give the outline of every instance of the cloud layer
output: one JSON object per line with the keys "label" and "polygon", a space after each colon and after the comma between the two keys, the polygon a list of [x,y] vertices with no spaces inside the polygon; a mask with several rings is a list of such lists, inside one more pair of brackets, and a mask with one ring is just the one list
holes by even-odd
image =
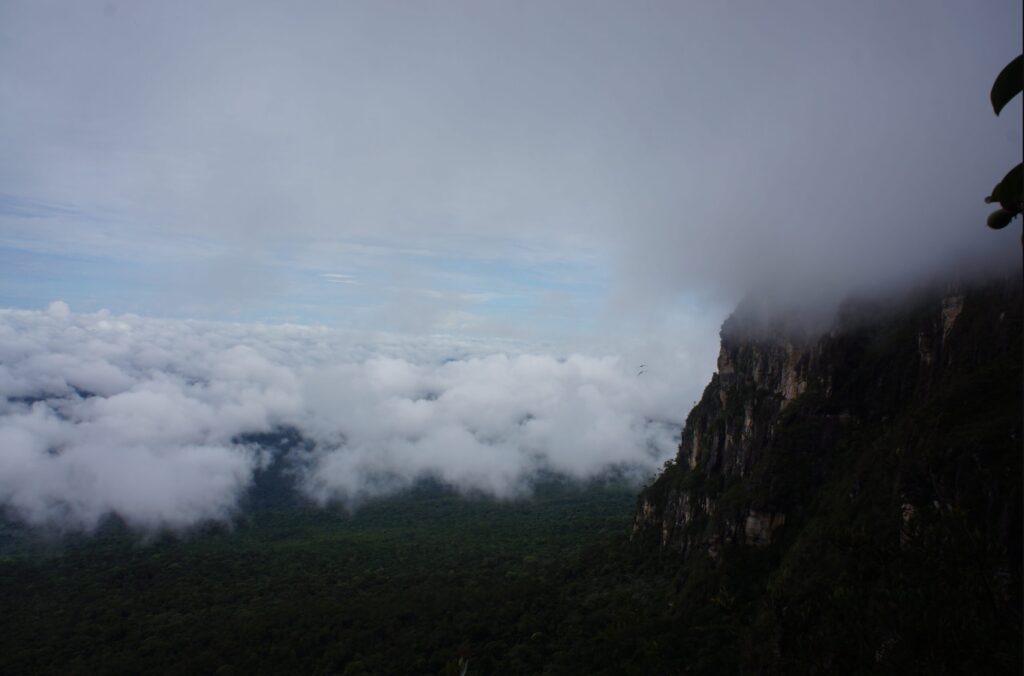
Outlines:
{"label": "cloud layer", "polygon": [[302,465],[301,486],[312,499],[356,502],[430,476],[464,490],[509,497],[524,490],[536,472],[546,469],[584,480],[618,466],[649,473],[673,453],[684,399],[692,395],[650,369],[641,376],[622,359],[574,354],[561,359],[516,347],[438,339],[410,341],[394,336],[368,337],[320,328],[206,323],[71,312],[66,303],[53,302],[46,312],[0,310],[0,506],[27,523],[89,529],[111,513],[140,528],[184,527],[206,519],[227,519],[258,468],[269,460],[268,451],[242,442],[239,436],[294,426],[316,447]]}

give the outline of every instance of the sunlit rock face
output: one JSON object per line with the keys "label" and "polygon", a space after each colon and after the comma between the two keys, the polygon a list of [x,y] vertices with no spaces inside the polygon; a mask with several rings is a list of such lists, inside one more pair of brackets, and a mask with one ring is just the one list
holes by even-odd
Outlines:
{"label": "sunlit rock face", "polygon": [[[781,540],[791,541],[822,506],[823,487],[844,484],[842,498],[856,502],[864,491],[875,491],[890,512],[893,546],[905,544],[928,515],[967,509],[988,537],[1005,542],[1013,540],[1009,484],[994,478],[980,488],[971,483],[998,475],[998,458],[977,453],[960,459],[955,448],[944,455],[941,466],[928,466],[931,450],[939,444],[920,412],[950,387],[968,387],[977,373],[999,372],[1001,362],[1019,365],[1021,320],[1020,278],[972,286],[957,284],[896,300],[844,302],[832,320],[811,330],[792,319],[767,318],[742,306],[723,324],[718,369],[685,423],[676,460],[640,495],[632,539],[688,558],[701,553],[716,561],[728,547],[768,547]],[[892,463],[869,479],[865,463],[877,465],[879,456]],[[1002,444],[1020,444],[1019,433],[1008,428]],[[973,461],[981,470],[967,467]]]}

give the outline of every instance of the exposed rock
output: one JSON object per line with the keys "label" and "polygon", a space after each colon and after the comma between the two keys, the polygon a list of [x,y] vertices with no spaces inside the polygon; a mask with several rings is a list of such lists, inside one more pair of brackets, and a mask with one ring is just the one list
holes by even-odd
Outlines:
{"label": "exposed rock", "polygon": [[746,519],[744,531],[746,544],[757,546],[766,546],[772,542],[774,531],[785,523],[785,514],[762,512],[750,509]]}
{"label": "exposed rock", "polygon": [[956,295],[948,296],[942,300],[942,314],[943,326],[942,335],[944,343],[960,315],[963,309],[964,297],[961,293]]}
{"label": "exposed rock", "polygon": [[917,512],[916,508],[911,503],[903,503],[900,508],[901,514],[901,525],[899,533],[899,540],[901,548],[905,548],[916,533],[916,526],[915,519]]}
{"label": "exposed rock", "polygon": [[935,360],[935,354],[932,337],[928,332],[920,332],[917,339],[919,357],[923,366],[931,366]]}
{"label": "exposed rock", "polygon": [[783,372],[782,381],[782,393],[784,398],[787,403],[795,399],[807,389],[808,383],[798,368],[803,352],[792,346],[787,346],[787,356]]}

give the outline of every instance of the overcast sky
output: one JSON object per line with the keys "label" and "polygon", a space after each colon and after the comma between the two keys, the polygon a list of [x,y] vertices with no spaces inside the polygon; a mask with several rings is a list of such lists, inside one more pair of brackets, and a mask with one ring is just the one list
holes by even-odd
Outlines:
{"label": "overcast sky", "polygon": [[[714,368],[719,323],[743,295],[767,290],[791,299],[904,286],[964,262],[992,269],[1020,260],[1017,228],[989,231],[983,198],[1022,154],[1020,96],[997,119],[987,100],[993,77],[1022,49],[1020,0],[777,2],[598,1],[120,2],[0,0],[0,307],[0,330],[0,501],[34,522],[63,514],[84,528],[112,510],[139,524],[184,524],[227,512],[261,460],[232,440],[238,433],[296,424],[325,450],[307,476],[312,494],[352,496],[373,472],[434,473],[458,484],[507,495],[540,462],[581,477],[624,461],[650,469],[672,452],[662,422],[680,423]],[[286,324],[330,326],[332,338],[291,340]]]}
{"label": "overcast sky", "polygon": [[693,311],[721,315],[747,290],[767,283],[841,287],[913,277],[955,253],[988,257],[1014,250],[1013,234],[985,231],[983,197],[1021,154],[1020,100],[996,119],[986,99],[997,70],[1021,50],[1019,2],[492,2],[462,2],[125,2],[2,2],[0,14],[0,305],[41,308],[58,297],[80,310],[134,311],[146,315],[324,323],[349,327],[573,338],[622,330],[623,313],[639,330],[669,330]]}

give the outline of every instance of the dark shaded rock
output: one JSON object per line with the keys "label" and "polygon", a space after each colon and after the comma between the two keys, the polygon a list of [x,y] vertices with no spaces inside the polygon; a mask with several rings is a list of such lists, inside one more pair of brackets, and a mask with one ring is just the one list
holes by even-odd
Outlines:
{"label": "dark shaded rock", "polygon": [[[824,673],[841,663],[851,670],[888,669],[950,674],[977,664],[1019,666],[1021,585],[1021,337],[1021,279],[1017,277],[978,285],[954,285],[889,302],[860,300],[845,303],[828,326],[814,333],[758,312],[748,317],[744,305],[723,325],[718,369],[686,421],[676,459],[640,494],[632,532],[633,542],[679,564],[683,579],[706,575],[707,562],[718,569],[717,586],[754,585],[746,622],[747,669],[760,673]],[[746,561],[757,551],[758,568],[739,573],[728,561]],[[848,626],[846,636],[829,625]],[[943,648],[921,647],[946,640]],[[696,595],[683,603],[702,603]]]}

